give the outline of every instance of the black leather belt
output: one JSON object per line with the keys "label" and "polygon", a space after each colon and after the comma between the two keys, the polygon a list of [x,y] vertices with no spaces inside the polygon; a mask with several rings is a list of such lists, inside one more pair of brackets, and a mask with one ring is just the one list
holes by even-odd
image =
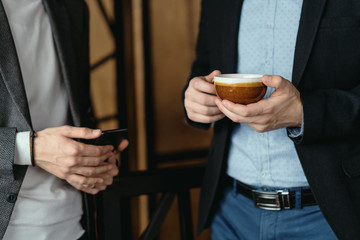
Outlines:
{"label": "black leather belt", "polygon": [[[267,191],[263,191],[257,190],[243,183],[236,181],[236,186],[237,192],[253,200],[256,207],[263,209],[270,210],[277,210],[290,209],[295,208],[296,198],[296,192],[291,190],[284,190],[270,191],[272,192]],[[310,206],[317,205],[316,201],[313,194],[310,189],[301,189],[301,205],[302,207],[306,206]],[[234,179],[229,177],[233,184]]]}

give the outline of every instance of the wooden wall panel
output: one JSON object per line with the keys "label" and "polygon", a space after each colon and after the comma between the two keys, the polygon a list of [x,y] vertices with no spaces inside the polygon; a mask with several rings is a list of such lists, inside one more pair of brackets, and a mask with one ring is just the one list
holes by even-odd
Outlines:
{"label": "wooden wall panel", "polygon": [[[116,115],[117,111],[116,72],[116,63],[114,58],[100,67],[91,72],[91,94],[95,115],[98,119],[110,116]],[[105,20],[101,14],[101,12],[95,0],[86,0],[89,7],[90,15],[90,60],[91,66],[103,58],[113,53],[115,49],[114,39],[110,30]],[[104,130],[117,128],[118,124],[116,119],[114,120],[106,121],[99,124],[99,128]],[[113,4],[113,0],[103,0],[104,4],[110,16],[113,16],[112,12]]]}
{"label": "wooden wall panel", "polygon": [[191,65],[195,57],[195,44],[197,36],[198,24],[200,16],[200,0],[150,0],[150,7],[151,60],[152,64],[151,68],[153,84],[152,89],[154,98],[155,138],[155,152],[161,154],[208,148],[211,136],[211,132],[197,129],[191,127],[185,123],[181,94],[190,74]]}
{"label": "wooden wall panel", "polygon": [[[155,134],[153,140],[156,154],[164,154],[203,149],[208,149],[212,133],[211,131],[200,130],[190,126],[185,122],[182,101],[182,91],[188,80],[190,73],[192,63],[195,57],[195,50],[201,6],[201,0],[149,0],[151,63],[153,102],[154,113],[153,111]],[[178,205],[176,200],[172,206],[161,228],[159,235],[159,240],[168,239],[176,240],[181,238],[179,223]],[[194,234],[196,233],[197,218],[200,189],[193,189],[191,192],[191,202],[193,218]],[[198,240],[204,240],[210,238],[209,230],[203,232],[200,236],[193,236]],[[194,160],[195,164],[200,160]]]}

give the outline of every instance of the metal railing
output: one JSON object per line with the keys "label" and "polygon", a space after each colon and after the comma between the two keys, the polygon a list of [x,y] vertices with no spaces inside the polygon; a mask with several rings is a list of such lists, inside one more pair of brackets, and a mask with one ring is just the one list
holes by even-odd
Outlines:
{"label": "metal railing", "polygon": [[[103,204],[102,209],[102,215],[103,227],[101,235],[107,240],[124,239],[124,235],[123,231],[127,231],[122,224],[120,216],[122,212],[121,205],[119,201],[124,198],[126,199],[142,195],[157,194],[161,193],[161,198],[157,203],[146,229],[142,234],[139,239],[144,240],[151,240],[155,239],[173,201],[177,196],[179,209],[178,207],[181,236],[182,240],[193,240],[193,226],[190,199],[190,190],[201,186],[204,170],[204,165],[197,166],[178,168],[171,168],[122,173],[114,182],[103,194],[103,199],[112,199],[111,203]],[[138,237],[129,237],[125,239],[137,239]]]}

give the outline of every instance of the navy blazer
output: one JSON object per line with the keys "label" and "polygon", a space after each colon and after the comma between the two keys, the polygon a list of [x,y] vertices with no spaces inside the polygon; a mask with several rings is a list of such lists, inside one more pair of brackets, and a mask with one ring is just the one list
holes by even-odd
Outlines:
{"label": "navy blazer", "polygon": [[[339,239],[360,239],[360,85],[360,0],[304,0],[296,44],[292,79],[295,86],[300,92],[303,104],[304,114],[304,136],[293,140],[306,176],[318,203],[326,219]],[[206,75],[217,68],[223,73],[231,73],[236,71],[238,52],[238,34],[241,9],[243,0],[203,0],[199,33],[196,51],[196,59],[193,65],[191,77]],[[234,125],[227,117],[215,123],[213,136],[200,199],[198,232],[209,224],[223,191],[223,187],[230,136]],[[206,129],[211,125],[194,122],[188,119],[189,124]]]}
{"label": "navy blazer", "polygon": [[[28,166],[14,165],[14,154],[15,138],[16,132],[32,130],[32,126],[30,114],[20,67],[13,39],[4,8],[0,0],[0,239],[2,239],[8,225],[16,200],[19,191]],[[92,116],[89,89],[89,17],[88,8],[83,0],[43,0],[44,6],[50,20],[55,44],[56,51],[58,56],[61,73],[69,99],[71,118],[68,124],[76,126],[91,126],[91,120]],[[91,202],[89,197],[83,193],[84,200],[85,212],[91,212]],[[87,233],[94,236],[94,227],[87,226]],[[89,217],[85,223],[90,223]]]}

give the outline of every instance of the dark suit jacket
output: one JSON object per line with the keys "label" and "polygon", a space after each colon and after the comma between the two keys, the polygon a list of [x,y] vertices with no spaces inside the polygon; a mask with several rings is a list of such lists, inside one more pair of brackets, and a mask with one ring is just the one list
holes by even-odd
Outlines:
{"label": "dark suit jacket", "polygon": [[[2,238],[8,225],[15,201],[28,166],[13,165],[14,157],[15,136],[16,132],[32,130],[32,125],[22,77],[18,59],[12,36],[4,9],[0,0],[0,239]],[[63,81],[64,81],[69,98],[70,104],[71,120],[70,124],[77,126],[90,126],[89,120],[91,113],[90,108],[89,85],[89,48],[88,44],[89,40],[88,11],[86,4],[83,0],[43,0],[45,9],[49,16],[52,28],[57,53]],[[90,210],[91,206],[85,201],[86,210]],[[88,196],[84,195],[84,199],[87,200]]]}
{"label": "dark suit jacket", "polygon": [[[293,72],[293,83],[300,92],[302,97],[304,113],[304,136],[293,140],[303,168],[312,190],[326,219],[336,234],[341,239],[360,239],[360,93],[360,0],[304,0],[296,45]],[[238,52],[237,41],[242,0],[203,0],[199,36],[196,50],[197,56],[193,65],[191,77],[207,75],[213,70],[218,69],[225,73],[236,72]],[[230,136],[234,124],[226,118],[215,123],[214,132],[209,158],[205,174],[200,203],[198,229],[200,231],[209,224],[223,190],[222,184],[225,171]],[[195,126],[206,129],[210,125],[193,122],[188,119],[189,123]]]}

